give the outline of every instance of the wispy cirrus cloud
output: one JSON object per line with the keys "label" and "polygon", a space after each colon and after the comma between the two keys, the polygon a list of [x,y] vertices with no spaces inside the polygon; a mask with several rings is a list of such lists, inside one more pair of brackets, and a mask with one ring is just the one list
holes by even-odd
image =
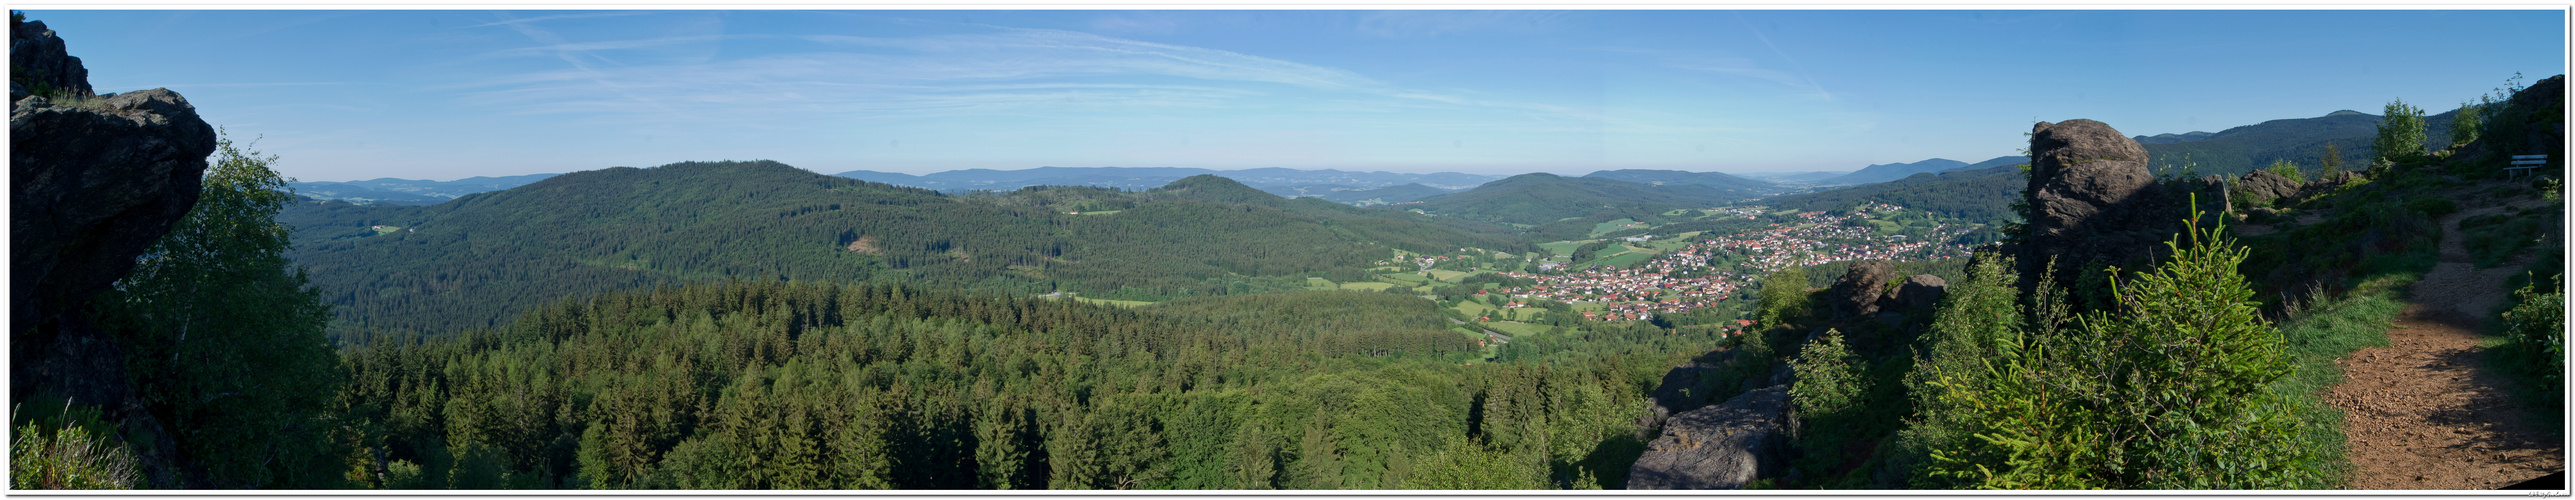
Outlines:
{"label": "wispy cirrus cloud", "polygon": [[[755,36],[721,34],[615,40],[568,40],[531,23],[508,24],[538,45],[500,50],[489,55],[558,57],[567,67],[506,75],[448,86],[462,103],[523,115],[592,115],[608,126],[692,124],[763,130],[929,118],[1049,116],[1074,121],[1165,113],[1203,117],[1220,110],[1314,113],[1401,111],[1458,122],[1461,116],[1484,116],[1496,122],[1474,124],[1473,129],[1515,124],[1527,133],[1580,133],[1604,130],[1670,130],[1662,121],[1689,119],[1646,111],[1606,112],[1596,107],[1524,101],[1442,89],[1411,88],[1347,70],[1220,49],[1144,41],[1071,31],[982,25],[952,25],[965,31],[913,36],[818,34]],[[638,61],[659,50],[696,50],[754,39],[764,47],[793,49],[734,59],[672,64],[619,64],[610,55],[631,54]]]}
{"label": "wispy cirrus cloud", "polygon": [[760,35],[701,35],[697,36],[680,36],[645,39],[566,43],[509,49],[486,53],[485,57],[534,56],[601,51],[628,50],[753,38],[766,38]]}
{"label": "wispy cirrus cloud", "polygon": [[1421,38],[1466,33],[1489,33],[1526,34],[1544,30],[1562,13],[1543,11],[1434,11],[1396,10],[1364,13],[1360,16],[1354,28],[1359,34],[1383,38]]}
{"label": "wispy cirrus cloud", "polygon": [[1379,82],[1347,71],[1249,55],[1229,51],[1155,43],[1062,30],[991,27],[996,32],[903,38],[815,35],[800,37],[810,41],[864,47],[908,50],[927,57],[953,58],[951,65],[976,78],[1004,78],[1098,74],[1138,73],[1209,80],[1265,82],[1323,89],[1342,89],[1381,86]]}
{"label": "wispy cirrus cloud", "polygon": [[521,24],[526,24],[561,20],[632,16],[654,14],[650,12],[596,12],[594,13],[584,13],[504,19],[499,21],[463,26],[458,29],[462,29]]}

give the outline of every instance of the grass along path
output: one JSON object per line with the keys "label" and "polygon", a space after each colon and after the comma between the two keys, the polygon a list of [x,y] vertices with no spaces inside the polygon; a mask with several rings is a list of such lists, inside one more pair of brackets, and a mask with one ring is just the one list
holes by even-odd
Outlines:
{"label": "grass along path", "polygon": [[2481,333],[2482,321],[2507,296],[2502,284],[2528,262],[2484,270],[2474,268],[2457,225],[2461,219],[2502,210],[2488,207],[2443,216],[2438,265],[2410,288],[2408,302],[2387,334],[2388,346],[2363,348],[2338,361],[2347,379],[2326,393],[2326,402],[2346,412],[2345,429],[2349,459],[2354,467],[2348,487],[2357,489],[2490,490],[2563,470],[2563,445],[2551,431],[2559,423],[2530,421],[2532,412],[2513,399],[2506,376],[2487,371]]}

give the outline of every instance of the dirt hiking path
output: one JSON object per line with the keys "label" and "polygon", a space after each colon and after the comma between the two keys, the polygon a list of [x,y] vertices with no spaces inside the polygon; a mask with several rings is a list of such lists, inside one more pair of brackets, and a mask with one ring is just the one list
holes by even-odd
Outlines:
{"label": "dirt hiking path", "polygon": [[2489,207],[2455,213],[2439,220],[2443,230],[2437,266],[2409,290],[2409,303],[2387,334],[2390,346],[2364,348],[2339,361],[2347,379],[2326,394],[2327,402],[2345,411],[2348,455],[2355,467],[2349,489],[2488,490],[2532,479],[2563,469],[2563,444],[2551,436],[2552,422],[2537,422],[2502,388],[2513,382],[2484,370],[2484,350],[2477,347],[2482,319],[2508,296],[2501,285],[2530,261],[2527,257],[2492,269],[2475,269],[2465,248],[2458,221],[2467,217],[2501,212],[2505,207]]}

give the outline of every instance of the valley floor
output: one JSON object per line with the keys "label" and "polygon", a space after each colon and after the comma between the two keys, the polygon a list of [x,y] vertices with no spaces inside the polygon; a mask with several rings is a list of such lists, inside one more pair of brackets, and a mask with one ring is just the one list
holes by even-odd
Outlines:
{"label": "valley floor", "polygon": [[2410,289],[2410,303],[2387,334],[2390,346],[2362,348],[2339,362],[2348,379],[2325,395],[2328,402],[2345,411],[2348,456],[2354,465],[2350,489],[2491,490],[2563,470],[2564,443],[2554,429],[2558,423],[2538,421],[2528,403],[2518,400],[2509,388],[2516,382],[2489,370],[2479,323],[2507,296],[2502,283],[2528,264],[2528,260],[2481,270],[2470,263],[2458,222],[2466,217],[2501,212],[2501,207],[2463,211],[2440,219],[2444,229],[2438,265]]}

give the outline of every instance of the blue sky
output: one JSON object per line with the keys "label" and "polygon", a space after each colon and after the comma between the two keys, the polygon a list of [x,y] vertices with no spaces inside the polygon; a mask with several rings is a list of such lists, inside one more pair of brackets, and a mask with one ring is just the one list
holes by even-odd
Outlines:
{"label": "blue sky", "polygon": [[915,174],[966,168],[1145,166],[1579,174],[1616,167],[1738,172],[1834,170],[1939,157],[1972,162],[2015,152],[2033,121],[2096,118],[2132,135],[2204,131],[2348,109],[2376,114],[2392,98],[2444,112],[2523,73],[2527,82],[2566,72],[2564,10],[2314,11],[1247,11],[31,11],[26,14],[60,32],[101,92],[166,87],[183,93],[207,120],[281,158],[277,169],[300,180],[449,179],[728,159],[773,159],[825,174],[861,169]]}

